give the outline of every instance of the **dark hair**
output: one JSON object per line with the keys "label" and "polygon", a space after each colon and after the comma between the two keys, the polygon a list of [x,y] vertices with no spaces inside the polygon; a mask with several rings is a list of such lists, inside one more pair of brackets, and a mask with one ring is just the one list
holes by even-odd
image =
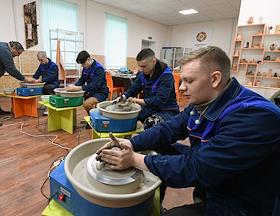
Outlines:
{"label": "dark hair", "polygon": [[16,41],[10,41],[9,43],[10,47],[16,49],[18,51],[24,51],[24,49],[22,45],[20,45],[22,44]]}
{"label": "dark hair", "polygon": [[209,46],[207,47],[198,49],[190,53],[186,56],[185,56],[180,60],[179,61],[180,65],[183,65],[194,60],[199,59],[201,67],[208,68],[206,69],[214,71],[216,70],[221,71],[221,72],[224,76],[229,77],[230,75],[230,69],[231,63],[229,58],[225,52],[220,48],[215,46]]}
{"label": "dark hair", "polygon": [[151,58],[155,57],[155,54],[153,50],[149,48],[144,48],[146,49],[142,49],[138,54],[136,58],[137,61],[141,61],[147,59],[147,58]]}
{"label": "dark hair", "polygon": [[79,64],[83,64],[88,60],[86,59],[90,58],[90,56],[88,52],[84,50],[82,51],[78,54],[78,55],[76,59],[76,62]]}

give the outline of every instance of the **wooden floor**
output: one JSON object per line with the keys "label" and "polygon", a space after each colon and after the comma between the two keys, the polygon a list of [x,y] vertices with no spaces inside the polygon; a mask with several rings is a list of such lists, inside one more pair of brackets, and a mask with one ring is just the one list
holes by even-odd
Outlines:
{"label": "wooden floor", "polygon": [[[77,127],[73,135],[67,133],[63,131],[59,131],[47,133],[47,117],[40,116],[39,121],[38,118],[28,117],[23,117],[16,119],[13,118],[3,121],[4,125],[0,129],[0,216],[31,216],[40,215],[46,206],[48,201],[41,195],[40,189],[47,176],[51,163],[59,157],[67,154],[66,150],[53,145],[49,140],[52,137],[30,137],[20,132],[20,127],[24,122],[23,131],[27,132],[34,135],[43,134],[50,134],[59,136],[56,142],[71,148],[91,138],[91,131],[86,129],[80,122],[86,114],[82,108],[79,108],[77,114]],[[163,205],[168,209],[180,205],[192,202],[192,189],[181,189],[177,190],[168,188]],[[3,109],[7,110],[11,108],[11,104],[9,98],[0,98],[0,104]],[[44,188],[44,194],[49,195],[49,185],[48,181]],[[179,107],[183,108],[185,104],[181,102]]]}

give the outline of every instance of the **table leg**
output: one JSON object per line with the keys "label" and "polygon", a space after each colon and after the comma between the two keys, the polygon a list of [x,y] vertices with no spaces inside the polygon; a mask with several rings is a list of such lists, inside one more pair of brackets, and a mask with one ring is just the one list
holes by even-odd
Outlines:
{"label": "table leg", "polygon": [[36,117],[38,116],[37,103],[37,98],[22,99],[20,98],[12,98],[12,107],[15,118],[17,118],[23,116],[27,116]]}
{"label": "table leg", "polygon": [[73,128],[76,124],[76,109],[67,110],[57,111],[48,108],[48,132],[53,131],[61,129],[71,134],[73,134]]}

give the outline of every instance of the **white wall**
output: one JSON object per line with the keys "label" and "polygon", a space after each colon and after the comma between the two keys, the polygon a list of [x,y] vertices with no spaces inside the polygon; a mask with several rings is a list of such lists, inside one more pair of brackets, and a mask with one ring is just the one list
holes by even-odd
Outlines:
{"label": "white wall", "polygon": [[[15,22],[11,23],[11,26],[15,28],[16,30],[14,37],[16,40],[20,42],[25,46],[25,35],[24,20],[23,9],[23,5],[27,3],[33,2],[35,0],[13,0],[9,1],[5,0],[0,0],[1,1],[10,2],[11,5],[13,1],[15,16]],[[43,39],[41,34],[42,25],[39,24],[43,23],[41,21],[41,17],[42,19],[40,12],[42,8],[41,0],[36,0],[36,8],[38,28],[37,30],[38,32],[38,45],[30,48],[29,50],[42,50],[43,48],[42,43]],[[67,0],[70,2],[77,4],[79,9],[79,27],[80,31],[84,32],[85,30],[85,0]],[[11,40],[10,38],[5,40],[7,41]],[[2,18],[2,13],[1,16]]]}
{"label": "white wall", "polygon": [[280,1],[278,0],[269,0],[263,1],[249,0],[241,0],[240,14],[239,15],[238,25],[246,25],[249,18],[249,17],[253,17],[254,19],[254,23],[258,23],[258,19],[259,17],[263,17],[263,19],[262,23],[275,27],[275,25],[279,25],[280,23],[280,17],[279,13],[280,9]]}
{"label": "white wall", "polygon": [[141,49],[141,43],[143,38],[147,40],[150,35],[153,39],[151,40],[156,42],[155,47],[155,51],[157,56],[159,57],[161,47],[165,45],[165,44],[168,39],[167,31],[168,27],[145,19],[124,11],[117,9],[88,0],[87,3],[87,8],[86,12],[87,16],[87,40],[87,49],[92,53],[100,55],[104,55],[105,49],[105,39],[106,17],[106,12],[115,15],[127,18],[128,22],[128,44],[127,57],[135,57]]}
{"label": "white wall", "polygon": [[[145,19],[121,10],[97,3],[91,0],[66,0],[68,1],[77,4],[79,9],[79,30],[85,34],[85,47],[88,51],[97,55],[104,55],[105,49],[105,35],[106,19],[105,12],[120,16],[128,19],[128,48],[127,53],[128,57],[135,57],[140,50],[142,39],[147,39],[150,35],[156,43],[155,48],[156,55],[159,56],[161,47],[164,46],[168,38],[167,30],[169,26],[162,25]],[[6,26],[9,28],[1,30],[0,41],[4,41],[17,40],[25,46],[25,35],[23,11],[23,5],[35,0],[0,0],[1,5],[0,10],[0,23],[2,27]],[[39,25],[38,30],[38,36],[39,44],[36,46],[29,49],[32,50],[38,50],[43,49],[42,42],[42,35],[40,35],[42,26],[40,25],[41,21],[40,11],[41,9],[41,0],[37,0],[37,21]],[[13,12],[15,12],[15,18],[14,20]]]}
{"label": "white wall", "polygon": [[[196,23],[179,25],[173,26],[171,40],[171,46],[177,46],[187,48],[192,48],[193,50],[197,49],[199,44],[204,44],[217,46],[221,48],[229,54],[230,54],[232,37],[233,37],[235,27],[236,27],[235,19],[223,19],[225,20],[220,20],[205,22]],[[206,40],[200,43],[196,39],[197,34],[202,31],[207,33],[207,37]]]}
{"label": "white wall", "polygon": [[0,0],[0,6],[1,4],[0,11],[0,16],[1,14],[0,20],[0,24],[1,28],[0,33],[0,41],[7,42],[12,40],[16,40],[16,35],[15,30],[14,19],[13,2],[11,1],[4,0]]}
{"label": "white wall", "polygon": [[[104,55],[105,49],[105,44],[106,12],[119,16],[124,17],[128,19],[128,48],[127,53],[128,57],[135,57],[141,48],[141,42],[143,38],[147,40],[150,35],[155,43],[155,50],[157,57],[159,57],[161,47],[166,46],[179,46],[193,48],[193,49],[197,48],[195,45],[195,38],[198,32],[202,31],[206,31],[208,35],[206,42],[210,45],[215,45],[220,47],[230,54],[230,44],[232,40],[231,38],[234,33],[235,26],[234,19],[220,20],[209,22],[196,23],[190,24],[171,26],[162,25],[145,19],[124,11],[88,0],[67,0],[78,5],[79,9],[79,30],[85,33],[85,47],[88,51],[97,55]],[[9,28],[1,30],[0,41],[18,40],[20,42],[25,46],[25,38],[23,16],[23,5],[34,0],[13,0],[9,1],[5,0],[0,0],[1,4],[0,13],[0,22],[1,26],[9,26]],[[31,48],[31,50],[38,50],[43,49],[42,44],[42,35],[40,34],[42,26],[40,25],[41,21],[40,11],[41,9],[41,0],[37,0],[37,21],[39,25],[38,29],[39,45]],[[13,12],[15,12],[15,18],[14,20]]]}

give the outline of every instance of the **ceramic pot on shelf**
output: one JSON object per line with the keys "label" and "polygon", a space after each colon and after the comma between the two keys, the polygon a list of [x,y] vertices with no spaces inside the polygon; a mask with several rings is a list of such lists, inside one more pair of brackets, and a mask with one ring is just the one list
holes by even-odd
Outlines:
{"label": "ceramic pot on shelf", "polygon": [[236,39],[237,41],[241,41],[242,39],[241,33],[240,35],[238,32]]}
{"label": "ceramic pot on shelf", "polygon": [[274,44],[271,44],[269,48],[270,48],[271,52],[272,51],[276,49],[276,44],[272,43]]}
{"label": "ceramic pot on shelf", "polygon": [[253,17],[251,17],[247,20],[247,24],[250,24],[248,25],[253,24],[254,20]]}

